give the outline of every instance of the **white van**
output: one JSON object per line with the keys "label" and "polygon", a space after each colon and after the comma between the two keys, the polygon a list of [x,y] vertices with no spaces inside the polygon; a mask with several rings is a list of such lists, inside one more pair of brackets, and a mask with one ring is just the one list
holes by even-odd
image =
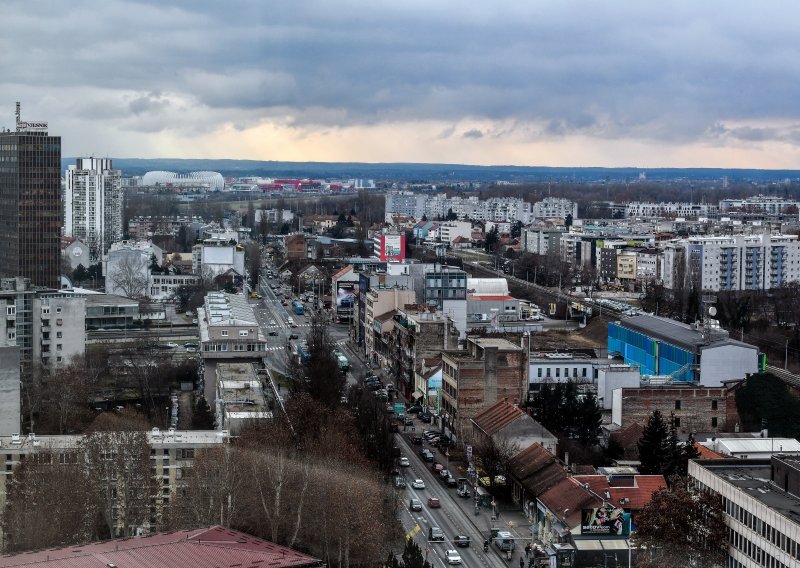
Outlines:
{"label": "white van", "polygon": [[292,317],[290,315],[287,319],[287,324],[291,326],[295,323]]}
{"label": "white van", "polygon": [[499,549],[503,551],[513,551],[515,548],[515,543],[513,535],[507,531],[499,531],[496,537],[494,537],[494,542]]}

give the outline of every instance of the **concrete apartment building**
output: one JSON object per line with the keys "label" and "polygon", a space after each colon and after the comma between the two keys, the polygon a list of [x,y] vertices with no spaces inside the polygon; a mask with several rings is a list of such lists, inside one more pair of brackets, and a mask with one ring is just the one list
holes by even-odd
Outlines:
{"label": "concrete apartment building", "polygon": [[217,393],[217,364],[222,363],[253,363],[259,365],[266,352],[266,338],[261,331],[252,308],[244,295],[219,292],[209,292],[202,307],[199,311],[200,350],[203,367],[204,392],[209,405],[214,407]]}
{"label": "concrete apartment building", "polygon": [[[391,321],[387,331],[375,338],[375,360],[383,367],[393,372],[398,390],[411,399],[415,388],[415,369],[425,359],[438,357],[442,350],[458,348],[458,333],[451,319],[441,312],[431,311],[423,306],[407,306],[391,316]],[[382,318],[376,318],[376,326]]]}
{"label": "concrete apartment building", "polygon": [[[229,433],[222,431],[197,431],[163,430],[154,428],[146,434],[151,450],[151,472],[159,487],[158,492],[152,495],[153,503],[158,516],[169,503],[171,496],[182,486],[185,471],[192,466],[197,453],[207,448],[218,447],[229,442]],[[79,449],[85,438],[83,435],[22,435],[14,433],[0,435],[0,445],[5,456],[5,467],[0,470],[0,511],[5,507],[9,481],[15,469],[26,457],[45,451],[53,453],[60,459],[65,459]],[[146,535],[150,531],[150,527],[147,523],[142,527]],[[120,534],[124,534],[129,527],[119,527]]]}
{"label": "concrete apartment building", "polygon": [[770,214],[778,214],[782,213],[789,207],[800,208],[800,202],[795,200],[791,200],[780,197],[759,195],[746,198],[736,199],[724,199],[719,202],[719,212],[727,212],[731,210],[760,211]]}
{"label": "concrete apartment building", "polygon": [[113,169],[111,158],[99,159],[93,158],[78,158],[76,165],[70,165],[66,173],[66,183],[63,203],[64,207],[64,235],[81,239],[89,247],[92,260],[97,261],[107,252],[113,242],[122,240],[123,232],[122,220],[123,192],[121,185],[121,171]]}
{"label": "concrete apartment building", "polygon": [[755,290],[767,290],[784,286],[791,281],[800,280],[800,242],[797,235],[754,234],[706,237],[693,237],[672,242],[665,246],[662,275],[664,286],[670,290],[680,286],[683,274],[686,283],[693,282],[703,290],[712,291]]}
{"label": "concrete apartment building", "polygon": [[565,198],[546,197],[541,201],[533,204],[531,212],[532,217],[537,218],[565,218],[570,214],[574,220],[578,218],[578,204]]}
{"label": "concrete apartment building", "polygon": [[27,122],[20,119],[20,103],[16,104],[16,131],[0,132],[0,240],[3,244],[0,256],[0,278],[13,278],[19,276],[29,279],[32,285],[58,289],[60,285],[60,242],[62,225],[61,158],[61,140],[59,136],[49,136],[47,122]]}
{"label": "concrete apartment building", "polygon": [[514,404],[520,404],[527,396],[528,377],[527,360],[529,336],[524,335],[520,345],[503,338],[468,336],[464,350],[442,350],[442,409],[445,421],[458,438],[470,429],[470,420],[485,408],[501,400],[506,400]]}
{"label": "concrete apartment building", "polygon": [[681,202],[631,202],[626,204],[624,212],[625,217],[637,217],[641,218],[660,217],[683,218],[687,219],[708,218],[715,218],[719,211],[719,206],[711,204],[700,204]]}
{"label": "concrete apartment building", "polygon": [[366,352],[372,359],[372,354],[375,350],[375,338],[380,336],[382,332],[380,323],[376,328],[375,319],[391,312],[404,309],[407,305],[416,303],[414,291],[409,289],[404,286],[396,285],[389,287],[378,286],[368,288],[365,300],[364,332],[364,344]]}
{"label": "concrete apartment building", "polygon": [[551,251],[560,252],[560,240],[564,232],[563,230],[534,228],[528,229],[523,229],[522,236],[525,251],[533,254],[546,255]]}
{"label": "concrete apartment building", "polygon": [[689,462],[689,480],[698,487],[722,496],[725,522],[727,529],[727,556],[724,566],[734,568],[757,568],[764,567],[785,568],[797,566],[800,562],[800,460],[796,457],[776,455],[768,459],[729,459],[693,460]]}
{"label": "concrete apartment building", "polygon": [[21,278],[0,279],[0,347],[18,347],[21,372],[24,381],[29,379],[29,373],[33,365],[41,365],[51,370],[66,363],[73,357],[83,355],[85,351],[85,320],[86,310],[84,297],[53,290],[31,288],[29,280]]}

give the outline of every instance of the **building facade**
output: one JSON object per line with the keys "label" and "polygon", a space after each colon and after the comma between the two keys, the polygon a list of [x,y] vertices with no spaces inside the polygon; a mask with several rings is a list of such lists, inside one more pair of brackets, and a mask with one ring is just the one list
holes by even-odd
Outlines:
{"label": "building facade", "polygon": [[122,217],[123,197],[121,185],[121,171],[113,169],[111,159],[77,158],[77,165],[70,165],[66,173],[66,181],[64,199],[64,235],[80,239],[86,243],[90,250],[91,258],[96,261],[106,253],[112,243],[121,240],[123,235]]}
{"label": "building facade", "polygon": [[48,135],[47,123],[21,121],[18,102],[16,132],[0,132],[0,240],[3,244],[3,252],[0,256],[0,278],[11,278],[21,276],[28,279],[34,285],[59,289],[60,267],[60,248],[62,205],[60,165],[61,153],[61,138]]}

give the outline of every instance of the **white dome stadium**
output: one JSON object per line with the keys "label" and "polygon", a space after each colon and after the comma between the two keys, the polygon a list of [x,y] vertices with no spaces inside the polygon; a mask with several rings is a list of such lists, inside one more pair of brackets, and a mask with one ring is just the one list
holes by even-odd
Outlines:
{"label": "white dome stadium", "polygon": [[200,171],[181,174],[173,172],[163,171],[149,171],[143,176],[142,185],[147,186],[159,185],[196,186],[206,186],[213,191],[222,191],[224,188],[224,178],[220,173],[208,171]]}

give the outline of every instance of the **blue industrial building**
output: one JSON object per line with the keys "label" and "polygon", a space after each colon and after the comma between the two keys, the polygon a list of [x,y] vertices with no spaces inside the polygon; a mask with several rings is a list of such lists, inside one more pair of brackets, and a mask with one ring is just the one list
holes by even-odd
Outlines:
{"label": "blue industrial building", "polygon": [[608,330],[608,355],[617,354],[628,364],[638,366],[642,376],[647,378],[658,377],[679,383],[697,383],[706,386],[717,386],[728,380],[742,379],[749,373],[757,373],[759,366],[759,356],[757,347],[730,339],[726,331],[719,329],[705,330],[700,327],[687,325],[670,319],[647,315],[640,315],[609,323]]}

